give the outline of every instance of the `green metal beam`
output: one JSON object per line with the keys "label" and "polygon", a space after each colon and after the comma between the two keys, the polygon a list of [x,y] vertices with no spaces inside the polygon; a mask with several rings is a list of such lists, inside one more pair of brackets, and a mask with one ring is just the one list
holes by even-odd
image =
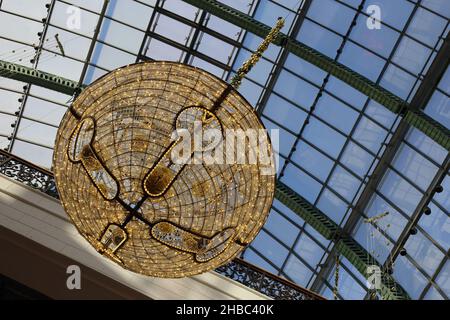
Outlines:
{"label": "green metal beam", "polygon": [[[378,266],[382,271],[382,266],[377,262],[375,258],[371,255],[349,235],[345,233],[338,225],[327,216],[299,195],[294,191],[284,184],[278,181],[276,188],[275,195],[277,199],[297,214],[327,239],[336,242],[336,247],[337,251],[348,259],[356,268],[361,274],[367,278],[371,275],[367,273],[369,266]],[[378,291],[385,300],[401,300],[410,299],[408,295],[405,291],[388,273],[382,272],[381,277],[381,287]]]}
{"label": "green metal beam", "polygon": [[419,110],[407,110],[405,117],[406,122],[411,125],[418,129],[435,141],[445,148],[445,149],[450,150],[450,130],[421,111]]}
{"label": "green metal beam", "polygon": [[29,83],[49,89],[70,95],[73,95],[79,88],[77,82],[61,77],[48,73],[24,66],[17,64],[0,60],[0,76],[3,77],[12,79],[27,83]]}
{"label": "green metal beam", "polygon": [[[284,34],[280,34],[273,43],[276,45],[282,45],[286,46],[287,50],[299,57],[326,71],[335,77],[345,82],[395,113],[408,114],[406,120],[412,125],[426,134],[431,138],[448,150],[450,150],[450,135],[449,130],[430,118],[420,111],[408,112],[409,106],[407,102],[380,86],[340,63],[310,47]],[[238,26],[263,38],[270,32],[271,28],[248,15],[233,8],[213,0],[182,0],[185,2],[207,11],[216,16]]]}

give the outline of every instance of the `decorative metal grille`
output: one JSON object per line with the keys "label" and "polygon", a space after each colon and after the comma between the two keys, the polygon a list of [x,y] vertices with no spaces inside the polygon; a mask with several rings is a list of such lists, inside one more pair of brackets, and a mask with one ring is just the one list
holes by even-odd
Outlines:
{"label": "decorative metal grille", "polygon": [[52,172],[38,167],[31,163],[0,150],[0,173],[6,176],[22,183],[47,194],[59,200],[59,198]]}

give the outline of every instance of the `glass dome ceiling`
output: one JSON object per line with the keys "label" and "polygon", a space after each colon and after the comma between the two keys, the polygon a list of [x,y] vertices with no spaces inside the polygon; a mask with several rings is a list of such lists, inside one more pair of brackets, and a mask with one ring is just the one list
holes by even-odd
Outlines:
{"label": "glass dome ceiling", "polygon": [[[393,265],[393,277],[413,299],[448,299],[450,295],[450,266],[449,257],[450,235],[450,184],[448,151],[419,130],[409,126],[402,118],[347,84],[283,48],[272,45],[243,83],[240,91],[257,110],[268,129],[280,129],[278,178],[346,231],[382,265]],[[228,81],[260,42],[262,38],[181,0],[70,0],[0,0],[0,60],[17,63],[88,84],[112,69],[146,59],[178,61],[200,67]],[[350,68],[408,102],[448,128],[450,124],[450,73],[448,69],[450,1],[436,0],[221,0],[226,4],[270,26],[281,16],[286,18],[284,33]],[[325,239],[318,231],[279,201],[275,200],[268,221],[259,235],[243,255],[245,259],[281,276],[320,293],[329,298],[333,298],[335,242]],[[50,168],[56,132],[60,121],[72,97],[58,92],[0,77],[0,147],[46,168]],[[369,297],[366,280],[349,261],[341,257],[339,284],[339,299],[361,299]],[[380,29],[370,29],[371,17],[368,13],[374,4],[381,10]],[[385,212],[390,213],[373,224],[364,220]],[[420,214],[425,203],[432,210],[430,215]],[[432,192],[439,183],[444,189],[439,193]],[[415,228],[417,234],[411,235],[410,229]],[[406,249],[406,255],[399,254],[402,248]]]}

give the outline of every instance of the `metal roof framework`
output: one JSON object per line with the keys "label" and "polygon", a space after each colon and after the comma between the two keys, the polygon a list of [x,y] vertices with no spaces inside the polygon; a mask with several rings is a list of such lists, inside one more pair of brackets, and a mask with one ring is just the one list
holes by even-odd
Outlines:
{"label": "metal roof framework", "polygon": [[[0,42],[19,44],[33,54],[32,71],[2,62],[2,75],[14,75],[15,79],[27,85],[23,92],[18,86],[0,84],[0,93],[7,92],[21,98],[18,114],[5,109],[0,111],[11,120],[14,126],[11,133],[0,133],[4,138],[3,143],[13,152],[24,153],[13,143],[47,149],[51,152],[52,145],[26,136],[21,129],[30,124],[50,126],[56,129],[57,121],[47,121],[27,113],[37,101],[59,107],[67,106],[67,96],[52,99],[36,89],[26,72],[31,72],[34,80],[54,90],[71,95],[72,86],[81,87],[114,67],[104,63],[107,50],[112,51],[119,57],[117,63],[162,58],[157,54],[160,47],[181,54],[168,58],[200,66],[226,79],[232,75],[246,55],[255,48],[258,38],[267,34],[271,19],[265,13],[276,7],[275,14],[288,15],[287,32],[277,40],[283,47],[268,53],[263,61],[265,69],[272,69],[266,78],[260,76],[259,71],[249,75],[242,91],[256,106],[264,121],[280,128],[296,141],[288,151],[281,155],[283,163],[279,181],[317,210],[325,194],[329,194],[349,207],[341,220],[336,222],[331,211],[325,210],[321,214],[341,227],[344,233],[355,237],[351,240],[364,250],[369,251],[358,235],[362,231],[361,219],[374,213],[369,211],[375,198],[381,199],[407,221],[398,236],[394,237],[377,225],[370,226],[390,243],[390,253],[393,259],[378,259],[377,263],[386,267],[389,261],[403,259],[402,263],[425,279],[424,289],[412,298],[426,298],[432,295],[448,298],[448,290],[440,279],[448,268],[448,249],[443,241],[433,236],[436,231],[421,225],[423,208],[430,205],[448,218],[445,200],[434,191],[438,185],[446,186],[448,182],[448,126],[445,119],[430,111],[436,93],[448,99],[448,91],[442,83],[447,77],[446,68],[448,20],[446,9],[433,7],[425,1],[404,1],[410,10],[402,27],[388,21],[382,21],[383,27],[399,34],[387,58],[355,36],[362,19],[368,18],[366,10],[371,1],[326,0],[344,13],[349,12],[348,28],[341,32],[334,31],[328,21],[316,15],[318,1],[299,1],[297,7],[289,8],[284,1],[252,1],[248,7],[236,5],[234,1],[223,1],[235,8],[226,6],[216,1],[190,0],[183,2],[196,5],[183,7],[182,1],[125,1],[148,11],[148,20],[138,26],[124,15],[116,1],[97,1],[96,5],[85,7],[75,1],[54,0],[49,3],[44,21],[15,10],[10,1],[0,0],[0,15],[7,16],[41,25],[38,46],[5,33],[0,33]],[[299,231],[290,244],[281,239],[272,225],[265,226],[264,237],[288,252],[282,263],[278,263],[257,244],[267,240],[257,239],[244,256],[268,269],[272,268],[282,276],[329,295],[332,289],[333,255],[344,250],[341,245],[321,240],[305,221],[297,221],[283,205],[276,201],[273,208],[274,216]],[[420,72],[414,75],[415,83],[409,94],[400,97],[393,91],[385,89],[387,72],[392,68],[412,75],[408,65],[404,65],[395,58],[406,39],[427,48],[430,53]],[[330,172],[345,171],[346,179],[355,179],[358,191],[353,200],[344,196],[339,187],[331,186],[336,174],[329,174],[326,179],[321,179],[296,160],[296,149],[305,147],[334,163]],[[382,189],[385,184],[387,173],[398,176],[420,192],[415,201],[415,209],[410,213],[388,197]],[[437,168],[426,187],[413,179],[396,164],[396,160],[407,148]],[[413,227],[419,229],[419,234],[443,257],[432,271],[427,270],[410,249],[406,257],[399,256],[400,249],[411,243],[410,231]],[[346,131],[319,114],[321,102],[324,96],[331,97],[338,103],[359,113],[352,130]],[[347,139],[341,151],[333,156],[313,139],[304,137],[304,128],[313,123],[324,124]],[[364,48],[372,58],[387,60],[378,79],[364,75],[358,68],[353,69],[345,58],[349,47]],[[61,13],[61,8],[76,4],[85,14],[97,17],[90,33],[68,29],[56,21],[54,11]],[[319,48],[303,43],[300,34],[312,26],[342,38],[333,56]],[[281,92],[278,83],[285,81],[288,76],[299,78],[310,87],[314,86],[314,102],[310,108]],[[66,57],[57,48],[48,45],[55,30],[68,33],[86,41],[86,57],[69,56],[73,51],[66,47]],[[443,31],[433,45],[410,30],[420,15],[425,13],[443,21]],[[354,135],[363,121],[369,121],[387,132],[379,150],[373,150]],[[269,114],[274,105],[274,97],[290,106],[292,112],[299,110],[306,113],[304,121],[293,127]],[[51,58],[78,62],[80,72],[68,79],[51,76],[56,72],[38,73],[37,69],[52,71],[46,60]],[[366,174],[356,174],[354,168],[343,161],[350,145],[371,156],[373,162]],[[367,97],[362,107],[350,103],[329,86],[338,82],[334,79],[339,79],[360,91]],[[308,180],[322,186],[318,196],[314,199],[294,188],[296,184],[292,177],[292,169],[299,170]],[[316,84],[312,76],[292,69],[293,54],[325,71],[323,78]],[[108,38],[108,33],[119,38],[118,25],[130,32],[136,32],[141,38],[134,49]],[[305,238],[312,239],[311,245],[324,251],[319,264],[297,250]],[[341,266],[361,291],[361,298],[368,296],[364,281],[356,274],[351,265],[357,263],[350,259]],[[396,114],[390,116],[390,126],[382,122],[377,114],[368,112],[373,106],[374,100]],[[426,135],[435,141],[426,143],[439,151],[439,157],[432,156],[424,149],[417,146],[413,136],[423,140]],[[165,28],[168,20],[186,28],[185,38],[166,33]],[[211,42],[230,47],[228,56],[217,54],[204,45]],[[296,280],[295,269],[313,274],[307,281]],[[256,86],[261,94],[253,99],[249,92]],[[400,276],[393,273],[392,279],[398,278],[409,294],[409,290]],[[351,298],[352,294],[342,291],[339,298]],[[6,62],[25,62],[16,61],[7,55]],[[292,268],[291,262],[295,260],[297,268]]]}

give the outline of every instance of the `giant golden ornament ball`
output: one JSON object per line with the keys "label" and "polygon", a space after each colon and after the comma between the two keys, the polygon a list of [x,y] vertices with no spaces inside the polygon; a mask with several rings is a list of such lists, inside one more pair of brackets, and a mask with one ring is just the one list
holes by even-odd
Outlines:
{"label": "giant golden ornament ball", "polygon": [[[261,164],[235,163],[215,164],[189,163],[182,167],[170,163],[165,155],[173,142],[172,134],[179,120],[180,126],[190,127],[192,121],[202,118],[208,125],[224,132],[228,129],[260,129],[264,128],[251,106],[239,93],[222,80],[200,69],[181,64],[168,62],[145,62],[123,67],[107,74],[82,91],[64,117],[58,131],[53,164],[57,186],[63,206],[81,235],[100,253],[129,270],[156,277],[182,277],[206,272],[226,263],[239,254],[255,237],[265,222],[273,199],[275,177],[273,155],[269,165],[271,174]],[[265,149],[271,154],[270,141],[266,139]]]}

